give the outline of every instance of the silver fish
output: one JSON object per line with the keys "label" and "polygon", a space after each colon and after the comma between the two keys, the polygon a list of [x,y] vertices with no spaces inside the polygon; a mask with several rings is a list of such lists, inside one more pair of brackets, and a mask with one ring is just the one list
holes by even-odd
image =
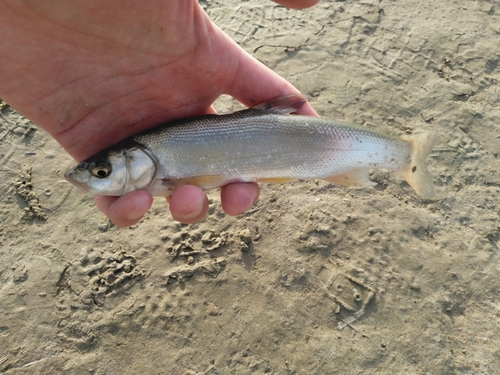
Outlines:
{"label": "silver fish", "polygon": [[135,190],[146,190],[157,196],[168,196],[179,186],[190,184],[206,189],[216,188],[232,182],[249,182],[280,183],[295,180],[322,179],[338,184],[354,186],[372,186],[376,184],[369,179],[369,169],[382,168],[398,171],[418,194],[425,198],[432,198],[435,194],[432,178],[426,167],[426,159],[433,146],[435,134],[431,132],[397,138],[362,128],[320,118],[289,114],[299,109],[306,101],[301,95],[289,95],[235,113],[219,115],[206,115],[170,122],[128,138],[90,157],[65,173],[67,180],[89,194],[119,196]]}

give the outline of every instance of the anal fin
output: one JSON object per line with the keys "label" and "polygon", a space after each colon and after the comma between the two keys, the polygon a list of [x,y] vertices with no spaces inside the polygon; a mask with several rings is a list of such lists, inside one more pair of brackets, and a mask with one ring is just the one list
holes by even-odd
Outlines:
{"label": "anal fin", "polygon": [[347,172],[331,176],[325,177],[323,179],[332,183],[349,186],[366,187],[372,187],[377,184],[369,179],[369,174],[370,168],[354,168]]}

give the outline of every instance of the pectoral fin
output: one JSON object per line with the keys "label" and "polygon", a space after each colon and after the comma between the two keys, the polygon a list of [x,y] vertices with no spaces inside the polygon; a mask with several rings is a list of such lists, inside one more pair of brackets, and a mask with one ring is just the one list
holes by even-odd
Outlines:
{"label": "pectoral fin", "polygon": [[[162,185],[170,187],[173,190],[181,186],[186,185],[193,185],[198,186],[205,190],[207,190],[223,186],[231,182],[239,182],[237,181],[231,181],[227,179],[227,177],[220,175],[203,175],[199,176],[195,176],[186,178],[181,178],[163,179]],[[256,181],[262,183],[277,184],[285,183],[289,182],[298,180],[292,177],[277,177],[275,178],[265,178],[259,179]]]}
{"label": "pectoral fin", "polygon": [[350,186],[365,187],[372,187],[377,184],[369,179],[369,174],[370,168],[356,168],[347,172],[340,174],[323,178],[323,179],[332,183]]}

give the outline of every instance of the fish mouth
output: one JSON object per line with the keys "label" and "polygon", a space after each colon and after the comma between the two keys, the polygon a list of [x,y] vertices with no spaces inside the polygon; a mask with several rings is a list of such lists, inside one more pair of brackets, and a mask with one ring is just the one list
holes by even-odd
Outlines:
{"label": "fish mouth", "polygon": [[81,181],[77,178],[78,174],[76,170],[77,169],[71,169],[64,173],[64,178],[69,182],[75,186],[82,191],[86,193],[90,190],[90,187],[86,183]]}

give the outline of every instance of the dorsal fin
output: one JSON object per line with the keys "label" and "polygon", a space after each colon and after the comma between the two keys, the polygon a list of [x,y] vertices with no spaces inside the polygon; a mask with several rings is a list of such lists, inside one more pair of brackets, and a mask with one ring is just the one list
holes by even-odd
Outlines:
{"label": "dorsal fin", "polygon": [[291,94],[279,97],[252,107],[254,109],[265,111],[269,111],[282,114],[287,114],[298,111],[307,101],[305,97],[301,94]]}

